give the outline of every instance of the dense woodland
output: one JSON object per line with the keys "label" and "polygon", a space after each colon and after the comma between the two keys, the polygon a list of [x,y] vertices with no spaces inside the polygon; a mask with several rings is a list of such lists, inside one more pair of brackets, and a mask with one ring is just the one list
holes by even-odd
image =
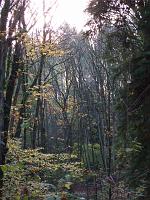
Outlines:
{"label": "dense woodland", "polygon": [[43,21],[42,28],[36,28],[37,15],[29,0],[0,0],[0,199],[5,200],[80,200],[150,200],[150,194],[150,62],[150,0],[90,0],[86,10],[90,17],[86,25],[86,30],[79,33],[67,23],[55,30],[51,25],[51,11],[56,1],[43,2]]}

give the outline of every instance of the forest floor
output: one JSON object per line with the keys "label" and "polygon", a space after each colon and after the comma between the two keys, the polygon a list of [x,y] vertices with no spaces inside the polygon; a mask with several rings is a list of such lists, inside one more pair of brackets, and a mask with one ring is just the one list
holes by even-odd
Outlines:
{"label": "forest floor", "polygon": [[3,194],[3,200],[87,200],[106,200],[109,192],[110,185],[114,192],[114,197],[111,199],[120,200],[126,200],[127,193],[126,189],[124,190],[122,186],[116,185],[116,187],[114,183],[110,183],[110,179],[102,172],[100,170],[88,169],[87,168],[84,163],[79,161],[77,155],[67,153],[53,154],[43,154],[41,148],[33,150],[31,149],[21,149],[21,140],[9,140],[8,147],[9,145],[9,151],[7,154],[6,164],[2,168],[4,173]]}
{"label": "forest floor", "polygon": [[9,151],[7,155],[6,165],[2,166],[2,169],[4,173],[3,199],[20,200],[24,199],[38,200],[67,199],[84,199],[83,197],[87,198],[88,192],[91,193],[98,192],[95,189],[88,187],[85,181],[88,175],[90,177],[95,177],[94,171],[87,170],[84,166],[82,162],[80,162],[76,155],[71,155],[67,153],[53,154],[47,154],[41,153],[42,149],[38,149],[34,150],[28,149],[23,150],[21,147],[21,141],[17,140],[9,140]]}

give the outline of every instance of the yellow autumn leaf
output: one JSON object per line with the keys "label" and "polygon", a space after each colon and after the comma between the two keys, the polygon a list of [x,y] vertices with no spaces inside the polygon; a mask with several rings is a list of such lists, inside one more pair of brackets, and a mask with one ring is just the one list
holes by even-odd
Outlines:
{"label": "yellow autumn leaf", "polygon": [[66,182],[68,183],[65,183],[64,187],[68,189],[69,190],[72,184],[71,182]]}

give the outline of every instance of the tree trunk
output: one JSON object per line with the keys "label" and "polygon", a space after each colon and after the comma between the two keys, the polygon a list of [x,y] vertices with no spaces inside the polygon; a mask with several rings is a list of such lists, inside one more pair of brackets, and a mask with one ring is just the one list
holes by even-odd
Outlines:
{"label": "tree trunk", "polygon": [[20,67],[20,64],[19,63],[21,59],[22,55],[22,51],[21,44],[19,43],[17,43],[15,47],[14,59],[13,60],[12,69],[10,77],[8,83],[6,91],[6,96],[4,108],[5,115],[4,120],[4,132],[5,136],[4,138],[4,142],[7,143],[8,133],[10,118],[10,114],[12,102],[12,99],[14,92],[16,84],[16,82],[18,74],[17,74]]}

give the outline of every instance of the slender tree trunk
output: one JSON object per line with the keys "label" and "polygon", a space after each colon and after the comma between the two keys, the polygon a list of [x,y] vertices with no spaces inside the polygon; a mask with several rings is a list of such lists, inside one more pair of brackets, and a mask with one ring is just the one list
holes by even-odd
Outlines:
{"label": "slender tree trunk", "polygon": [[[32,134],[32,143],[31,141],[32,145],[33,150],[36,146],[36,139],[37,135],[36,135],[38,124],[38,120],[40,109],[41,100],[40,97],[38,97],[37,102],[35,114],[35,118]],[[45,57],[43,54],[41,57],[39,69],[38,85],[39,89],[38,90],[39,94],[41,91],[41,87],[42,81],[41,83],[42,79],[42,74],[45,63]],[[45,40],[44,38],[43,43]]]}
{"label": "slender tree trunk", "polygon": [[[31,137],[32,135],[31,140],[32,148],[35,149],[36,147],[37,132],[37,128],[39,127],[38,124],[38,120],[40,107],[40,100],[41,102],[40,98],[38,98],[36,106],[35,116],[33,129],[32,133]],[[40,129],[41,128],[39,128],[38,132]]]}
{"label": "slender tree trunk", "polygon": [[15,47],[14,59],[13,61],[12,70],[8,83],[6,93],[6,97],[4,109],[5,114],[4,121],[4,132],[5,136],[4,138],[4,142],[7,143],[8,132],[10,119],[10,113],[12,102],[12,98],[14,93],[15,87],[17,76],[18,71],[20,66],[19,62],[22,56],[21,55],[22,53],[21,48],[22,50],[21,45],[20,43],[17,43]]}
{"label": "slender tree trunk", "polygon": [[43,152],[46,153],[47,151],[46,133],[45,126],[45,119],[46,121],[45,116],[45,100],[43,99],[41,100],[40,111],[40,123],[41,137],[41,145],[43,148]]}
{"label": "slender tree trunk", "polygon": [[[23,77],[19,77],[18,80],[18,81],[15,93],[12,105],[14,107],[16,107],[17,103],[20,90],[21,84],[21,78]],[[16,134],[15,133],[14,130],[15,132],[14,128],[15,116],[14,117],[15,112],[12,112],[12,114],[9,127],[10,136],[12,137]]]}
{"label": "slender tree trunk", "polygon": [[[1,10],[0,17],[0,32],[2,33],[0,37],[0,165],[2,165],[5,163],[6,149],[6,145],[4,138],[4,90],[5,72],[5,68],[4,64],[5,62],[4,58],[6,43],[5,34],[6,36],[6,28],[8,17],[9,10],[10,4],[10,0],[5,0],[4,4]],[[2,199],[2,192],[3,178],[3,173],[1,167],[0,168],[0,199]],[[1,1],[0,3],[1,5]]]}

